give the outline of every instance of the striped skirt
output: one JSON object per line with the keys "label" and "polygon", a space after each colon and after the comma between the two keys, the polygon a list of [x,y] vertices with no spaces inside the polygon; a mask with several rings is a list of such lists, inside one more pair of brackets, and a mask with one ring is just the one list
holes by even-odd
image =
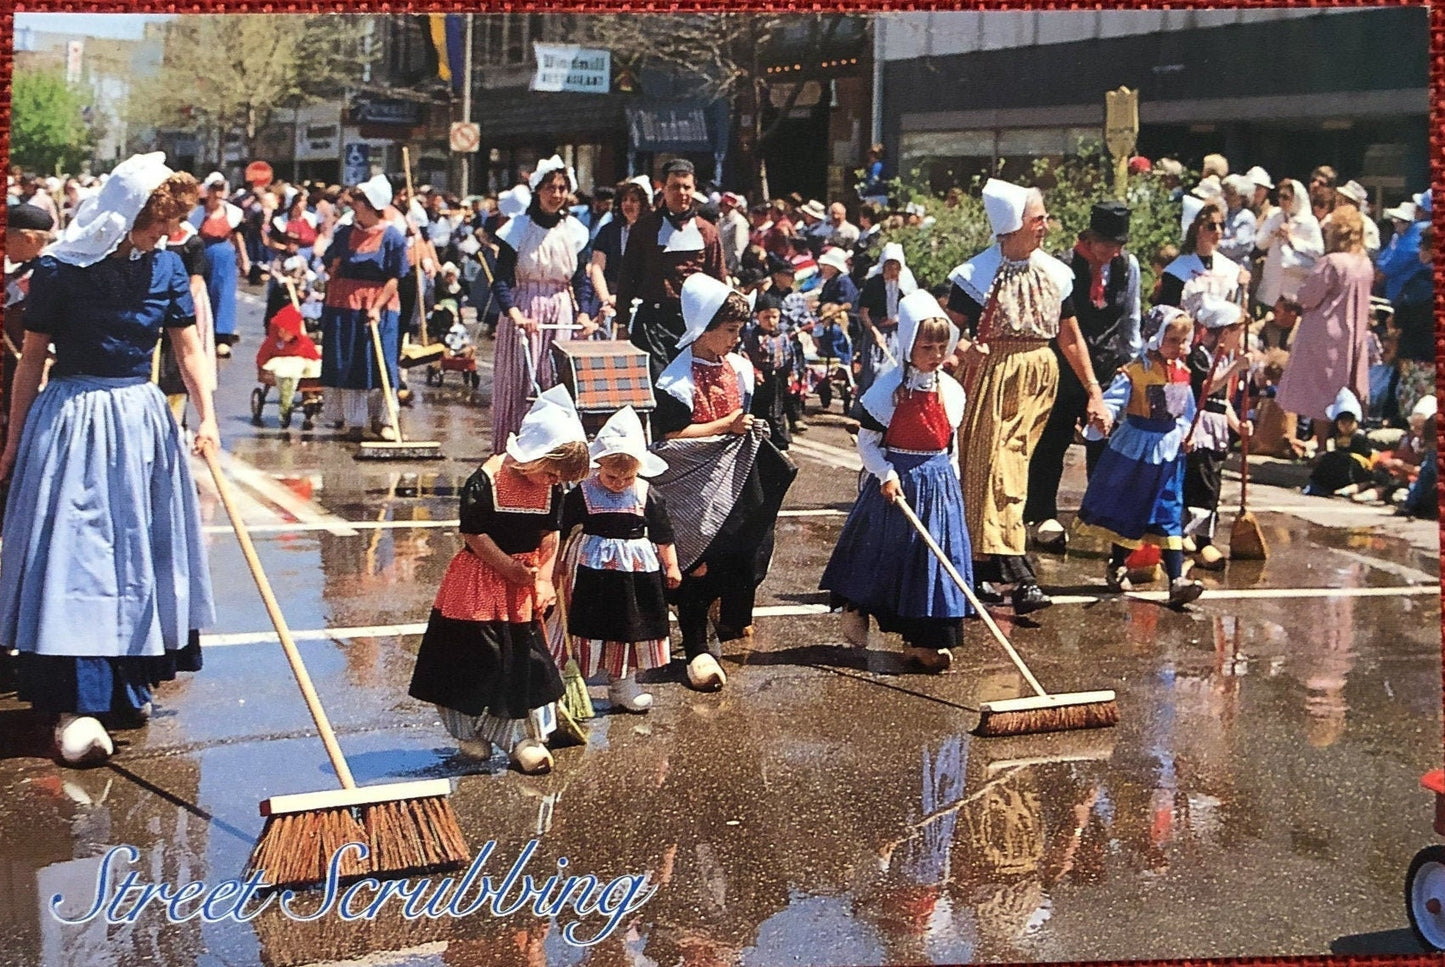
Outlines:
{"label": "striped skirt", "polygon": [[1027,537],[1022,512],[1026,500],[1029,461],[1045,427],[1055,399],[1058,382],[1058,363],[1052,349],[1045,342],[1012,343],[999,341],[990,346],[990,352],[971,374],[966,412],[961,430],[962,476],[966,522],[976,560],[992,555],[1024,556]]}
{"label": "striped skirt", "polygon": [[[517,328],[503,315],[497,330],[492,393],[492,446],[494,454],[503,452],[509,435],[517,432],[529,409],[535,381],[537,391],[545,391],[557,383],[551,356],[551,343],[570,340],[572,333],[566,330],[546,329],[530,334]],[[526,316],[544,326],[573,325],[574,317],[570,284],[565,280],[561,282],[521,280],[513,291],[514,304]]]}

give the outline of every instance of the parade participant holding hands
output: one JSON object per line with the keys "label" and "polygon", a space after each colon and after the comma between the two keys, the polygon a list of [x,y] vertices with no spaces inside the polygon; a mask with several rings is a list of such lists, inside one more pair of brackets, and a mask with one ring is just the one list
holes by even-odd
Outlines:
{"label": "parade participant holding hands", "polygon": [[[136,727],[150,714],[152,687],[202,665],[198,629],[215,621],[196,492],[178,427],[151,376],[153,352],[162,329],[169,330],[190,397],[199,415],[194,451],[218,449],[217,425],[186,270],[176,253],[157,248],[195,205],[200,190],[191,175],[171,172],[160,152],[132,157],[121,163],[38,262],[31,280],[22,353],[11,405],[12,434],[0,459],[0,480],[11,480],[0,561],[0,647],[18,650],[18,694],[40,713],[56,717],[56,752],[67,764],[105,759],[114,749],[106,727]],[[51,344],[57,355],[44,391],[37,391]]]}
{"label": "parade participant holding hands", "polygon": [[526,415],[518,432],[507,439],[504,453],[491,457],[468,478],[461,491],[460,527],[465,546],[452,560],[440,586],[417,657],[409,695],[436,705],[444,727],[466,753],[490,757],[492,744],[506,750],[523,773],[549,772],[553,762],[544,740],[556,727],[555,703],[565,690],[542,633],[540,617],[556,600],[551,578],[558,547],[564,484],[586,476],[589,460],[585,432],[567,390],[559,385],[541,395]]}
{"label": "parade participant holding hands", "polygon": [[906,296],[899,305],[898,342],[904,363],[884,373],[861,398],[858,450],[868,474],[820,583],[843,609],[843,634],[853,645],[867,647],[870,614],[884,632],[901,633],[907,656],[927,671],[945,670],[952,661],[951,649],[962,644],[962,619],[971,612],[967,600],[905,517],[889,505],[904,496],[965,580],[971,580],[972,556],[959,483],[957,431],[964,417],[965,397],[962,387],[939,367],[957,345],[958,332],[932,294],[919,291]]}
{"label": "parade participant holding hands", "polygon": [[[1058,349],[1086,391],[1085,419],[1102,431],[1109,421],[1086,345],[1074,315],[1072,268],[1041,251],[1049,222],[1041,192],[991,178],[982,189],[985,208],[998,243],[951,272],[948,314],[969,338],[963,350],[969,405],[962,432],[964,498],[977,582],[1011,582],[1014,612],[1020,616],[1050,606],[1051,600],[1041,591],[1025,554],[1026,532],[1022,515],[1028,489],[1028,467],[1054,402],[1058,381],[1058,361],[1048,342],[1057,337]],[[1001,601],[990,588],[980,588],[982,602]]]}
{"label": "parade participant holding hands", "polygon": [[648,451],[641,421],[630,405],[609,418],[589,448],[596,471],[563,499],[562,534],[567,535],[579,524],[583,532],[575,552],[575,572],[555,581],[569,602],[566,611],[567,633],[572,636],[583,677],[595,676],[600,666],[608,674],[610,699],[614,707],[641,714],[652,707],[653,697],[636,683],[636,671],[666,666],[670,659],[669,617],[664,589],[676,589],[682,581],[664,498],[644,479],[666,472],[667,463]]}
{"label": "parade participant holding hands", "polygon": [[525,213],[509,219],[496,233],[499,246],[493,290],[504,317],[498,328],[492,399],[492,451],[500,453],[510,434],[517,432],[527,406],[527,398],[534,382],[541,391],[556,385],[550,347],[555,342],[573,339],[572,325],[580,326],[576,338],[586,338],[595,328],[588,316],[577,313],[579,302],[571,283],[578,270],[580,255],[590,242],[587,228],[565,207],[569,193],[576,190],[575,174],[557,155],[540,163],[529,179],[531,194]]}
{"label": "parade participant holding hands", "polygon": [[[1185,468],[1184,444],[1195,409],[1189,370],[1183,361],[1191,341],[1194,321],[1176,308],[1163,306],[1153,308],[1142,326],[1147,341],[1144,353],[1121,369],[1104,395],[1104,403],[1116,423],[1089,483],[1077,518],[1081,531],[1093,531],[1113,544],[1105,579],[1111,591],[1131,591],[1126,561],[1130,552],[1146,542],[1160,546],[1166,573],[1170,580],[1169,605],[1179,609],[1202,594],[1202,584],[1183,577],[1183,488]],[[1101,436],[1092,426],[1085,431],[1086,440]]]}
{"label": "parade participant holding hands", "polygon": [[776,516],[797,469],[768,441],[769,427],[748,412],[755,383],[753,366],[734,350],[751,311],[750,302],[725,284],[698,272],[683,282],[681,307],[687,328],[679,341],[679,353],[657,382],[658,406],[653,418],[654,432],[664,439],[651,449],[668,463],[668,470],[651,483],[666,499],[673,524],[682,581],[674,595],[686,658],[688,681],[696,689],[719,689],[727,679],[707,641],[708,612],[714,601],[719,602],[718,637],[721,643],[751,636],[755,592],[767,575],[772,556]]}
{"label": "parade participant holding hands", "polygon": [[1241,435],[1253,429],[1247,421],[1241,422],[1230,401],[1230,389],[1238,375],[1249,370],[1250,355],[1238,352],[1246,327],[1246,317],[1237,303],[1214,295],[1202,295],[1193,314],[1196,324],[1194,346],[1187,358],[1193,393],[1203,404],[1187,459],[1183,498],[1189,515],[1184,531],[1186,550],[1192,541],[1199,566],[1213,571],[1224,568],[1225,556],[1212,544],[1217,525],[1223,463],[1232,444],[1231,432]]}
{"label": "parade participant holding hands", "polygon": [[[354,188],[351,194],[353,223],[337,227],[334,239],[327,252],[328,279],[322,317],[322,385],[337,392],[340,417],[333,425],[336,429],[348,429],[352,441],[360,441],[366,427],[381,440],[394,440],[395,430],[382,420],[385,410],[379,366],[387,366],[391,387],[398,386],[399,369],[397,364],[401,302],[399,291],[401,280],[410,275],[403,232],[382,218],[393,197],[391,185],[384,175],[378,175]],[[377,326],[385,359],[377,361],[370,326]]]}

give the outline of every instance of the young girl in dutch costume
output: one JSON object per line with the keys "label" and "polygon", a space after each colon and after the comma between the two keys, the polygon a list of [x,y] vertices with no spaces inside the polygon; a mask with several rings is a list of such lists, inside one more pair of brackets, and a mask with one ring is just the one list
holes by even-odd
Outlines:
{"label": "young girl in dutch costume", "polygon": [[567,603],[566,621],[584,677],[605,669],[609,680],[609,698],[615,708],[643,714],[653,705],[653,697],[636,682],[636,671],[665,666],[671,658],[666,589],[676,589],[682,581],[664,498],[644,479],[667,471],[667,463],[647,451],[642,423],[630,405],[616,412],[599,432],[589,451],[597,470],[563,498],[562,533],[566,535],[579,525],[582,532],[563,557],[557,585]]}
{"label": "young girl in dutch costume", "polygon": [[[1206,293],[1195,301],[1192,311],[1196,324],[1194,347],[1186,357],[1194,393],[1203,403],[1186,463],[1183,496],[1188,517],[1184,526],[1185,549],[1195,548],[1198,567],[1214,571],[1225,567],[1225,556],[1212,544],[1217,526],[1223,464],[1232,444],[1232,435],[1250,432],[1252,423],[1240,420],[1231,403],[1229,390],[1238,374],[1249,370],[1249,354],[1238,352],[1245,329],[1245,317],[1238,303]],[[1220,359],[1217,366],[1213,365],[1216,351]]]}
{"label": "young girl in dutch costume", "polygon": [[540,396],[502,453],[489,459],[467,479],[461,494],[460,529],[466,545],[451,562],[441,585],[419,650],[409,695],[435,705],[449,734],[460,741],[464,752],[489,755],[493,744],[507,750],[521,772],[549,772],[553,761],[544,741],[555,728],[555,704],[565,690],[540,628],[540,615],[556,601],[551,577],[558,548],[563,484],[584,477],[589,462],[584,429],[565,387],[557,386]]}
{"label": "young girl in dutch costume", "polygon": [[884,631],[901,633],[907,657],[929,671],[942,671],[952,663],[951,649],[962,644],[962,619],[971,612],[966,599],[901,512],[890,506],[903,495],[966,581],[972,581],[972,551],[965,524],[956,440],[965,407],[964,389],[939,367],[957,345],[958,333],[933,295],[917,290],[899,302],[898,345],[903,364],[880,375],[859,401],[857,447],[868,475],[819,585],[833,594],[834,605],[843,607],[845,637],[856,646],[867,647],[870,614]]}
{"label": "young girl in dutch costume", "polygon": [[[1078,516],[1081,531],[1092,531],[1113,544],[1105,579],[1113,591],[1131,591],[1126,560],[1130,552],[1147,542],[1159,546],[1170,585],[1168,604],[1177,609],[1200,596],[1202,585],[1183,576],[1183,488],[1185,469],[1184,445],[1195,410],[1189,369],[1184,363],[1195,322],[1176,307],[1157,306],[1147,316],[1142,330],[1147,341],[1144,353],[1119,370],[1103,397],[1114,427],[1085,494]],[[1097,429],[1086,428],[1085,439],[1100,439]]]}
{"label": "young girl in dutch costume", "polygon": [[768,426],[748,413],[756,375],[748,359],[732,351],[751,312],[750,301],[712,277],[699,273],[687,277],[680,296],[686,330],[677,342],[681,352],[657,379],[658,405],[653,417],[654,432],[662,439],[651,448],[669,467],[651,483],[666,498],[673,525],[682,580],[674,595],[687,663],[688,682],[697,690],[716,690],[727,683],[718,661],[721,649],[710,650],[707,633],[709,609],[718,602],[717,632],[720,644],[751,636],[756,589],[765,578],[771,561],[777,512],[797,470],[769,440]]}

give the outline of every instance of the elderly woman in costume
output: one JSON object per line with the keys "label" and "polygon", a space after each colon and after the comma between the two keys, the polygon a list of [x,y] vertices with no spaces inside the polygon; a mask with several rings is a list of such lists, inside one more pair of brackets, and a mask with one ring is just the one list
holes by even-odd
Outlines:
{"label": "elderly woman in costume", "polygon": [[[1039,587],[1025,553],[1026,533],[1023,517],[1030,459],[1046,424],[1057,391],[1058,363],[1049,341],[1057,337],[1060,352],[1087,391],[1086,420],[1101,430],[1109,425],[1101,391],[1073,311],[1074,270],[1040,249],[1049,224],[1041,192],[990,178],[983,188],[983,200],[997,243],[952,271],[948,313],[964,332],[963,355],[968,403],[962,430],[964,505],[974,559],[974,577],[980,583],[1001,582],[1013,584],[1012,605],[1019,616],[1052,604]],[[1001,600],[991,588],[980,587],[982,600]]]}
{"label": "elderly woman in costume", "polygon": [[[393,440],[396,431],[382,419],[385,411],[380,366],[386,364],[391,387],[399,386],[397,361],[401,302],[399,292],[401,280],[409,275],[404,234],[383,217],[393,198],[392,188],[384,175],[378,175],[356,187],[351,193],[352,223],[339,225],[327,254],[328,281],[322,315],[322,357],[321,382],[340,399],[340,415],[332,427],[347,431],[353,441],[361,441],[367,427],[378,439]],[[384,358],[378,361],[370,327],[377,327]]]}
{"label": "elderly woman in costume", "polygon": [[1298,180],[1284,179],[1278,187],[1279,208],[1259,226],[1255,240],[1256,247],[1266,252],[1258,299],[1270,307],[1282,295],[1295,301],[1300,288],[1312,269],[1316,259],[1324,254],[1324,242],[1319,224],[1311,209],[1309,198]]}
{"label": "elderly woman in costume", "polygon": [[244,211],[226,200],[228,185],[223,175],[213,171],[204,181],[205,194],[201,205],[191,212],[189,220],[204,244],[206,278],[218,355],[222,357],[230,357],[230,346],[239,340],[236,331],[236,306],[238,275],[249,275],[251,268],[243,235]]}
{"label": "elderly woman in costume", "polygon": [[525,213],[512,217],[495,233],[499,246],[493,291],[504,317],[498,328],[492,400],[492,446],[499,453],[509,435],[517,431],[528,408],[527,396],[534,386],[543,391],[556,384],[550,349],[554,341],[571,339],[574,320],[582,337],[594,329],[589,318],[577,313],[578,300],[572,286],[582,252],[589,243],[589,231],[567,208],[568,195],[576,189],[575,174],[556,156],[541,162],[528,181],[532,193]]}
{"label": "elderly woman in costume", "polygon": [[[102,760],[114,751],[107,727],[137,727],[150,715],[152,687],[201,665],[198,630],[215,619],[194,483],[177,425],[160,390],[150,380],[153,353],[163,328],[171,337],[191,400],[199,413],[195,451],[218,448],[217,426],[186,270],[179,255],[158,247],[196,203],[198,189],[193,177],[166,168],[162,153],[135,156],[122,163],[40,260],[32,276],[20,366],[11,405],[12,435],[0,460],[0,480],[11,480],[0,566],[0,647],[17,649],[18,694],[42,713],[56,718],[55,749],[67,764]],[[38,390],[48,347],[54,345],[56,358],[44,390]]]}
{"label": "elderly woman in costume", "polygon": [[858,299],[862,338],[860,342],[861,370],[858,382],[858,392],[864,394],[882,372],[898,363],[898,345],[897,341],[898,307],[900,300],[917,289],[916,281],[907,266],[902,246],[896,242],[884,245],[879,261],[869,269]]}

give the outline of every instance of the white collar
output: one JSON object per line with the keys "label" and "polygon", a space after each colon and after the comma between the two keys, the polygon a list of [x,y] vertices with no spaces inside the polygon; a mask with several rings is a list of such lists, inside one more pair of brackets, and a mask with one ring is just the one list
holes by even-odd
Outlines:
{"label": "white collar", "polygon": [[[986,304],[990,289],[998,272],[1006,262],[1002,254],[1000,246],[996,243],[953,270],[948,279],[981,305]],[[1030,265],[1041,270],[1057,287],[1061,300],[1071,295],[1074,282],[1074,273],[1071,267],[1040,249],[1036,249],[1027,260]]]}
{"label": "white collar", "polygon": [[[518,250],[529,229],[535,224],[527,214],[512,217],[497,233],[496,237],[514,250]],[[591,241],[588,230],[576,217],[565,217],[558,223],[566,232],[574,254],[580,253]]]}
{"label": "white collar", "polygon": [[[928,375],[910,371],[908,390],[924,392],[936,390],[940,394],[946,416],[952,428],[957,429],[961,424],[965,409],[966,395],[961,385],[952,377],[940,371]],[[878,377],[858,403],[880,424],[886,427],[891,423],[896,405],[894,401],[896,391],[902,381],[901,367],[891,367]]]}
{"label": "white collar", "polygon": [[[658,378],[656,387],[690,408],[693,406],[696,389],[692,376],[694,357],[691,345],[684,347]],[[723,358],[733,369],[737,376],[745,410],[751,397],[755,379],[753,367],[746,358],[736,353],[728,353]],[[702,360],[696,360],[705,364],[713,365]]]}

